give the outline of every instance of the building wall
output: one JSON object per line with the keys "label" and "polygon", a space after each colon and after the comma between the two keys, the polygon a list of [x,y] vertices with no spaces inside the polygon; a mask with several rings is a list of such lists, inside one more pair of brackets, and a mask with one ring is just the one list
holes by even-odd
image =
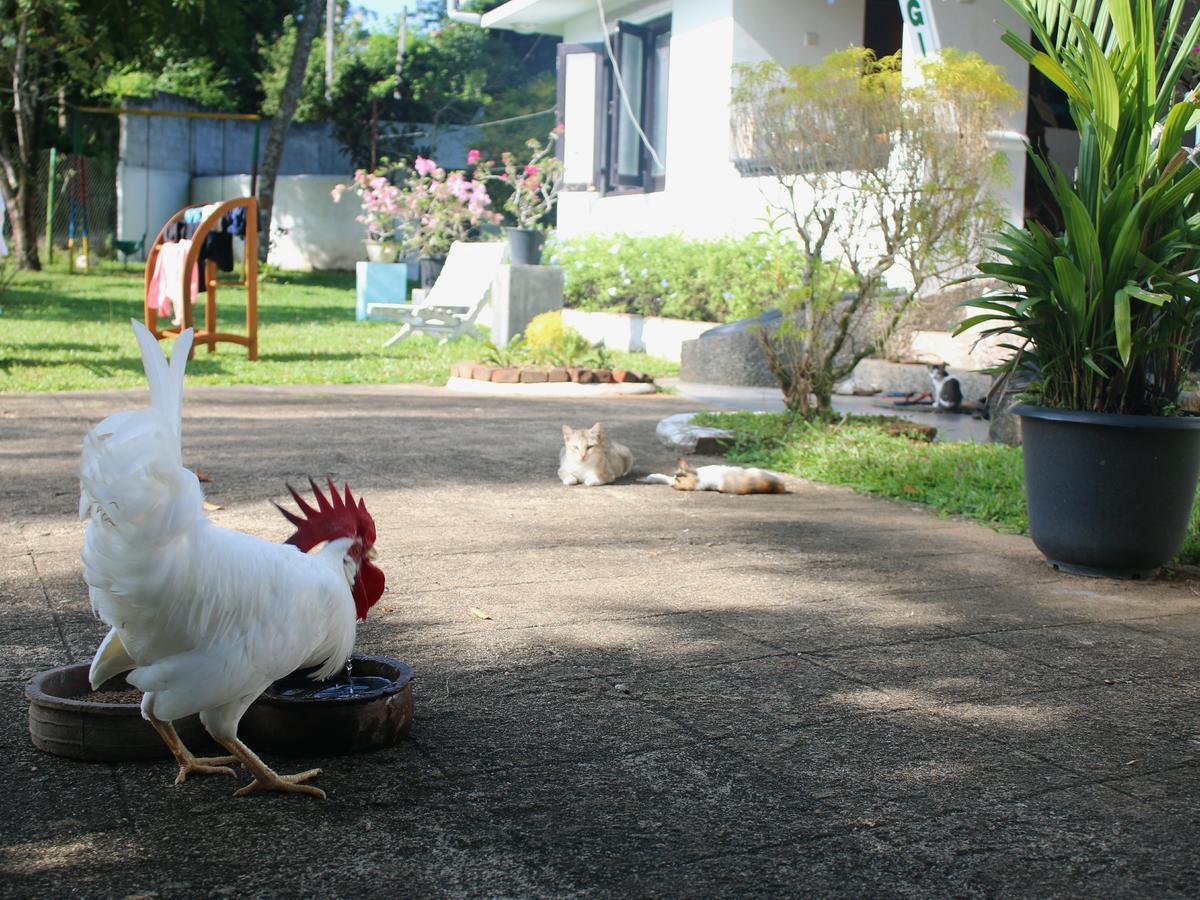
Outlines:
{"label": "building wall", "polygon": [[824,0],[735,0],[734,60],[740,63],[751,63],[774,59],[785,65],[814,64],[833,51],[843,49],[852,44],[863,44],[864,0],[839,0],[832,6]]}
{"label": "building wall", "polygon": [[[666,179],[665,191],[604,197],[592,192],[566,192],[560,195],[558,220],[560,233],[567,237],[583,233],[616,231],[650,234],[678,231],[697,236],[713,236],[753,230],[762,205],[754,201],[757,192],[745,185],[731,162],[729,124],[730,73],[734,58],[734,0],[677,0],[672,4],[644,5],[606,13],[611,28],[619,18],[641,23],[671,13],[671,57],[668,96]],[[564,42],[590,42],[602,39],[598,15],[589,14],[570,21],[564,27]]]}
{"label": "building wall", "polygon": [[[763,191],[773,187],[767,179],[740,177],[731,160],[729,104],[734,64],[774,58],[786,64],[812,64],[834,51],[863,40],[864,0],[839,0],[831,6],[823,0],[675,0],[670,4],[656,3],[613,8],[607,15],[610,27],[620,18],[635,22],[648,21],[669,11],[672,16],[671,59],[667,131],[668,148],[665,191],[606,197],[594,192],[565,192],[559,196],[559,231],[566,237],[587,233],[683,234],[700,238],[745,234],[761,228],[765,208]],[[999,40],[1002,32],[995,20],[1012,21],[1015,17],[1003,0],[936,3],[935,10],[943,45],[975,50],[988,60],[1003,66],[1010,82],[1024,96],[1028,87],[1027,67]],[[1025,111],[1023,105],[1012,114],[1008,130],[993,137],[1009,161],[1010,183],[1001,196],[1012,221],[1022,221],[1025,159],[1022,138]],[[581,43],[601,40],[599,16],[590,13],[565,23],[564,42]]]}
{"label": "building wall", "polygon": [[[937,29],[943,47],[954,47],[979,53],[985,60],[1001,67],[1009,84],[1017,90],[1022,99],[1010,114],[1004,128],[992,135],[993,145],[1004,153],[1008,164],[1009,181],[997,192],[1011,222],[1022,223],[1025,217],[1024,188],[1027,156],[1025,146],[1026,99],[1029,85],[1028,65],[1002,42],[1003,24],[1011,27],[1019,34],[1025,34],[1028,30],[1004,0],[952,0],[934,4]],[[906,73],[918,55],[906,30],[903,47]]]}

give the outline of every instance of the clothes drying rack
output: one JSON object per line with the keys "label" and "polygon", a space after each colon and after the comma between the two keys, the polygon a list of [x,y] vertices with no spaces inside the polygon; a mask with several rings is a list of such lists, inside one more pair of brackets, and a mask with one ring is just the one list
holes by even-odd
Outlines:
{"label": "clothes drying rack", "polygon": [[[191,275],[196,265],[205,238],[229,211],[239,208],[245,208],[244,265],[244,284],[246,291],[246,335],[217,331],[217,296],[218,284],[215,261],[206,260],[205,270],[200,275],[206,288],[204,328],[195,331],[193,348],[206,343],[210,352],[215,352],[217,342],[228,342],[247,346],[248,360],[255,361],[258,356],[257,330],[258,326],[257,293],[258,241],[258,210],[255,196],[222,201],[197,227],[182,270],[181,302],[182,306],[182,325],[160,329],[158,307],[152,304],[150,289],[159,254],[169,228],[181,220],[187,210],[204,206],[209,204],[193,204],[178,211],[167,220],[150,249],[146,262],[144,289],[144,315],[146,328],[158,339],[165,337],[178,337],[181,331],[193,326],[193,300],[191,288]],[[240,286],[228,283],[222,286]]]}

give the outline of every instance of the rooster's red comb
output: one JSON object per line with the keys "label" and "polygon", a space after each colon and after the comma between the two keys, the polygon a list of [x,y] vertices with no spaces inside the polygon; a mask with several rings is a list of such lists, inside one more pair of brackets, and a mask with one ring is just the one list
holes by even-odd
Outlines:
{"label": "rooster's red comb", "polygon": [[306,553],[320,543],[345,537],[360,537],[367,548],[373,546],[376,536],[375,525],[362,499],[355,501],[348,485],[344,485],[344,498],[338,491],[331,478],[327,480],[330,495],[327,499],[315,481],[309,478],[317,504],[315,509],[307,503],[295,489],[287,485],[288,490],[297,503],[303,515],[296,514],[275,503],[284,517],[296,527],[296,532],[284,542],[293,545]]}

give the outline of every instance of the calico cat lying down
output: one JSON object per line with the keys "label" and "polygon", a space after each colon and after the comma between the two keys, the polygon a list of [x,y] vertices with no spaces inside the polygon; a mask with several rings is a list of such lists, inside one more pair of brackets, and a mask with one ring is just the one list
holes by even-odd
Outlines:
{"label": "calico cat lying down", "polygon": [[560,451],[560,465],[557,474],[564,485],[582,484],[589,486],[597,486],[607,484],[627,474],[632,467],[633,457],[628,448],[606,437],[602,424],[597,423],[589,430],[574,430],[569,426],[563,425],[564,448]]}
{"label": "calico cat lying down", "polygon": [[724,465],[711,465],[693,468],[685,457],[678,457],[675,475],[652,474],[643,478],[642,482],[669,484],[676,490],[687,491],[717,491],[722,493],[743,495],[757,493],[786,493],[787,489],[782,479],[775,473],[756,468],[746,468]]}

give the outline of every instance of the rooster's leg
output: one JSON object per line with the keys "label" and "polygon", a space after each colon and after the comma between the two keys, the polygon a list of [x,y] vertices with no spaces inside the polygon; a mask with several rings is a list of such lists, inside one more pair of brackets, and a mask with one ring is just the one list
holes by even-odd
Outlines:
{"label": "rooster's leg", "polygon": [[234,770],[227,766],[241,762],[238,756],[204,758],[194,757],[181,740],[171,722],[149,717],[149,721],[168,747],[179,766],[179,772],[174,784],[182,784],[190,774],[220,774],[235,776]]}
{"label": "rooster's leg", "polygon": [[325,792],[319,788],[301,783],[321,774],[321,769],[312,769],[298,774],[279,776],[243,743],[236,738],[226,739],[217,739],[240,760],[244,768],[252,775],[254,780],[249,784],[235,791],[235,796],[243,796],[260,791],[277,791],[309,794],[323,799],[327,798]]}

